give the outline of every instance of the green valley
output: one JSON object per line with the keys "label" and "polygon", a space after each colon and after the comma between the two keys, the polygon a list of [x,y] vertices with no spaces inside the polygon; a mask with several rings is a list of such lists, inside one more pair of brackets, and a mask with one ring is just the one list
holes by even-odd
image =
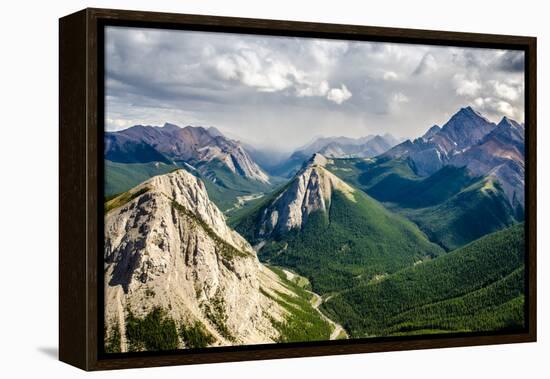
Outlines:
{"label": "green valley", "polygon": [[409,159],[376,158],[367,160],[357,159],[333,159],[328,168],[341,178],[353,184],[384,204],[387,208],[404,216],[418,225],[432,241],[436,242],[447,250],[453,250],[486,234],[502,229],[522,220],[517,218],[518,211],[511,207],[499,183],[490,177],[472,177],[465,168],[447,166],[427,177],[421,177],[415,174],[414,163]]}
{"label": "green valley", "polygon": [[167,173],[179,168],[177,165],[160,162],[136,163],[126,163],[114,162],[109,160],[105,160],[105,188],[104,193],[106,197],[125,192],[143,182],[151,177]]}
{"label": "green valley", "polygon": [[[88,246],[88,228],[104,240],[94,241],[100,302],[98,354],[164,355],[188,348],[191,355],[212,352],[212,362],[225,350],[252,351],[259,347],[282,351],[300,345],[334,346],[341,353],[347,339],[362,339],[371,344],[409,341],[412,348],[424,339],[468,341],[498,333],[511,342],[532,337],[532,320],[534,280],[528,281],[535,250],[532,221],[536,199],[533,171],[533,108],[524,95],[531,93],[533,82],[525,79],[533,64],[521,41],[482,44],[412,40],[408,37],[370,38],[343,30],[330,36],[311,32],[260,32],[230,20],[235,26],[161,27],[105,27],[100,42],[104,42],[102,111],[98,148],[104,163],[76,175],[69,159],[86,155],[76,143],[90,134],[61,121],[61,213],[62,262],[76,262],[69,247]],[[103,213],[72,224],[71,215],[82,201],[81,181],[93,171],[102,177]],[[67,269],[70,284],[75,273]],[[78,108],[67,110],[70,117]]]}
{"label": "green valley", "polygon": [[309,282],[302,283],[289,280],[283,271],[277,267],[270,267],[271,270],[278,275],[283,285],[294,294],[290,295],[277,291],[274,293],[269,293],[262,289],[262,293],[276,302],[282,307],[290,313],[282,323],[272,319],[272,323],[280,334],[277,342],[292,342],[329,340],[332,332],[332,327],[320,314],[312,305],[312,295],[307,289]]}
{"label": "green valley", "polygon": [[160,175],[182,168],[203,180],[210,198],[222,211],[226,211],[230,214],[234,212],[241,211],[254,204],[257,199],[263,197],[264,193],[270,193],[282,180],[278,178],[272,178],[273,184],[264,183],[235,174],[219,161],[197,163],[196,167],[182,161],[169,164],[161,162],[135,163],[122,163],[105,160],[105,196],[108,198],[127,191],[153,176]]}
{"label": "green valley", "polygon": [[[417,262],[433,258],[443,253],[443,249],[429,241],[424,234],[410,221],[385,209],[380,203],[358,190],[350,195],[334,189],[327,211],[316,211],[310,214],[301,228],[292,229],[286,233],[276,233],[266,240],[259,254],[260,259],[269,263],[291,268],[310,279],[314,291],[324,294],[352,287],[381,275],[394,272]],[[259,221],[271,203],[288,190],[288,185],[258,204],[235,222],[237,231],[254,243],[264,241],[258,230]]]}
{"label": "green valley", "polygon": [[518,330],[524,326],[524,224],[518,224],[507,229],[487,235],[459,249],[430,261],[410,267],[390,275],[379,281],[361,285],[333,296],[323,304],[323,310],[334,319],[340,322],[353,337],[365,337],[435,333],[470,332],[489,330]]}
{"label": "green valley", "polygon": [[247,178],[236,174],[231,171],[219,161],[215,161],[204,163],[197,163],[194,170],[189,170],[195,175],[202,179],[206,187],[209,196],[214,203],[223,211],[236,210],[239,203],[238,198],[243,196],[258,195],[271,192],[276,185],[281,182],[276,178],[272,178],[273,184],[265,183]]}

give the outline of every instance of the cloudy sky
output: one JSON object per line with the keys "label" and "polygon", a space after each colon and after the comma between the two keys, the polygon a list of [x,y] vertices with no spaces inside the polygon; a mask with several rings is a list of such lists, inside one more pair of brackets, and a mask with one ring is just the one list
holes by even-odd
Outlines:
{"label": "cloudy sky", "polygon": [[106,130],[120,130],[136,124],[159,125],[169,122],[181,125],[214,126],[229,136],[264,147],[290,150],[320,136],[359,136],[390,133],[397,137],[418,137],[434,124],[443,125],[459,108],[470,105],[496,123],[504,115],[524,122],[524,58],[522,52],[485,49],[443,47],[372,42],[343,41],[285,37],[272,37],[235,34],[113,27],[106,29]]}

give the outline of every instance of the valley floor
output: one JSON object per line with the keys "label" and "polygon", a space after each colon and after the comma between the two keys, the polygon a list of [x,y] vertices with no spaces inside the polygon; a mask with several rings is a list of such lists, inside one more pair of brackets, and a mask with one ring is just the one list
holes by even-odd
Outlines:
{"label": "valley floor", "polygon": [[[321,311],[320,307],[323,303],[325,301],[322,296],[310,290],[304,289],[307,292],[312,295],[311,303],[314,309],[318,312],[322,319],[329,323],[333,329],[330,336],[330,340],[345,339],[349,338],[348,334],[342,326],[338,323],[328,317]],[[296,274],[288,270],[289,269],[282,268],[282,270],[286,276],[287,280],[291,281],[295,281],[300,278],[307,280],[306,278],[300,277]]]}

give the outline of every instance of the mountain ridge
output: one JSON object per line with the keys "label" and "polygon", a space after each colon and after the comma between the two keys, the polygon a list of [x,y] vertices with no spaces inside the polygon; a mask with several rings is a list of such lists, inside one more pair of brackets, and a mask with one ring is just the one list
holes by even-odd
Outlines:
{"label": "mountain ridge", "polygon": [[485,236],[461,248],[427,262],[403,269],[384,278],[338,294],[329,299],[323,306],[324,310],[341,322],[353,337],[391,336],[409,334],[472,332],[489,330],[489,325],[494,329],[521,329],[524,325],[524,225],[520,224]]}
{"label": "mountain ridge", "polygon": [[[209,199],[204,184],[196,177],[181,169],[171,173],[153,177],[124,194],[119,195],[106,203],[104,258],[105,266],[105,320],[107,328],[107,339],[119,335],[119,351],[137,351],[151,349],[142,332],[134,333],[137,324],[162,317],[175,325],[184,330],[199,330],[208,346],[220,346],[236,344],[272,343],[281,338],[281,326],[291,315],[281,304],[280,296],[297,296],[277,275],[259,262],[255,252],[245,239],[226,225],[224,215]],[[170,348],[193,347],[183,337],[174,337]]]}
{"label": "mountain ridge", "polygon": [[237,220],[231,222],[251,243],[260,244],[259,256],[262,261],[293,268],[310,279],[314,289],[322,293],[353,285],[356,276],[367,278],[443,253],[443,249],[429,241],[425,235],[411,222],[385,208],[371,197],[340,179],[325,167],[332,160],[316,153],[285,187],[281,188]]}
{"label": "mountain ridge", "polygon": [[184,161],[193,165],[200,162],[205,163],[217,160],[221,162],[232,172],[238,175],[264,183],[269,183],[269,177],[250,157],[239,142],[227,138],[216,129],[193,126],[180,127],[174,124],[166,123],[162,126],[136,125],[118,132],[106,132],[105,156],[108,158],[113,156],[112,151],[123,150],[129,144],[146,144],[170,161],[180,162]]}
{"label": "mountain ridge", "polygon": [[446,165],[468,168],[474,176],[493,176],[501,182],[509,202],[514,206],[524,206],[524,127],[516,121],[503,117],[498,125],[491,122],[471,107],[463,107],[456,113],[439,129],[432,127],[423,136],[412,141],[408,140],[394,147],[381,156],[391,158],[408,158],[413,161],[417,174],[424,176],[431,175]]}
{"label": "mountain ridge", "polygon": [[329,158],[354,157],[370,157],[378,155],[386,151],[398,142],[396,138],[389,134],[382,135],[370,135],[358,138],[344,137],[321,137],[295,150],[292,156],[296,157],[301,156],[309,157],[316,153],[320,153]]}
{"label": "mountain ridge", "polygon": [[408,140],[394,147],[382,155],[393,158],[406,157],[410,157],[415,163],[418,173],[424,176],[429,175],[440,169],[449,162],[453,155],[470,146],[478,142],[487,134],[494,129],[495,125],[480,114],[471,107],[464,107],[457,112],[438,130],[431,133],[433,127],[428,130],[424,135],[429,135],[429,138],[420,137],[412,141]]}

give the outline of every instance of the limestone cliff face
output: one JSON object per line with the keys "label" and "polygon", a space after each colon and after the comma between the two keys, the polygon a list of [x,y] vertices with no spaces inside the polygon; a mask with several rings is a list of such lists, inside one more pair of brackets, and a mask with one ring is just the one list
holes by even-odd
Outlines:
{"label": "limestone cliff face", "polygon": [[328,160],[323,155],[316,153],[302,168],[284,191],[277,196],[264,210],[261,219],[260,236],[266,237],[275,232],[284,233],[295,228],[301,228],[307,220],[309,215],[317,210],[328,211],[333,191],[339,190],[354,201],[353,193],[354,189],[333,174],[325,168]]}
{"label": "limestone cliff face", "polygon": [[209,199],[203,182],[182,169],[168,174],[154,177],[107,203],[108,211],[105,216],[104,255],[105,267],[105,320],[107,325],[118,327],[122,338],[122,350],[127,349],[125,338],[125,318],[129,310],[137,316],[146,314],[156,307],[162,308],[178,323],[191,324],[198,320],[216,339],[215,345],[270,343],[278,337],[278,333],[272,326],[272,319],[282,320],[285,314],[284,310],[260,291],[260,286],[267,292],[276,289],[283,292],[288,291],[281,286],[276,275],[260,264],[254,251],[245,239],[226,225],[223,214]]}

